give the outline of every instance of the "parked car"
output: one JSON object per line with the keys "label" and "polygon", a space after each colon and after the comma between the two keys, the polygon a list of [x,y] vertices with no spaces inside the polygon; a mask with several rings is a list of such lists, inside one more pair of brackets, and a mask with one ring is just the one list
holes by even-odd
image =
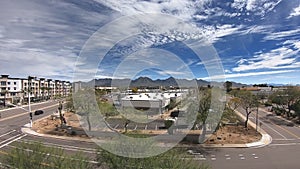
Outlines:
{"label": "parked car", "polygon": [[44,111],[42,110],[36,110],[34,113],[34,115],[39,115],[44,113]]}

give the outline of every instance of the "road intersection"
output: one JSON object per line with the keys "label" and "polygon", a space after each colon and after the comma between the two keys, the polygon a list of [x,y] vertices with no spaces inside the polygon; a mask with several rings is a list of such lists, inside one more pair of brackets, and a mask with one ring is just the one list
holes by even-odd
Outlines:
{"label": "road intersection", "polygon": [[[251,169],[262,168],[267,169],[298,168],[298,158],[300,155],[300,128],[297,126],[288,126],[289,122],[281,118],[274,116],[269,112],[261,107],[258,112],[259,122],[260,125],[259,130],[263,129],[267,133],[272,137],[272,143],[269,144],[262,147],[244,148],[229,148],[215,147],[191,146],[189,149],[188,157],[201,162],[209,163],[212,167],[217,169],[222,168],[226,168],[237,169],[242,167],[244,169]],[[43,142],[46,146],[62,148],[70,153],[74,153],[80,151],[87,154],[92,157],[96,154],[98,146],[92,142],[87,142],[80,140],[62,139],[60,138],[39,136],[21,132],[22,127],[29,122],[29,115],[23,110],[17,108],[13,108],[8,110],[1,110],[2,116],[0,120],[0,148],[1,152],[13,147],[13,142]],[[48,116],[56,110],[58,105],[57,102],[45,102],[33,106],[33,110],[38,109],[43,109],[45,114],[33,117],[36,120]],[[255,113],[250,115],[250,121],[255,122]],[[152,128],[157,126],[147,126]],[[243,113],[241,109],[239,111]]]}

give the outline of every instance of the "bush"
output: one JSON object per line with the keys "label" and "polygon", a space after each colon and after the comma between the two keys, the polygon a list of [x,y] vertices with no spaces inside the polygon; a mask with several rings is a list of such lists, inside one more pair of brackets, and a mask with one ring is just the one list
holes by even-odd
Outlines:
{"label": "bush", "polygon": [[157,156],[154,156],[146,158],[133,158],[118,156],[111,153],[105,150],[101,149],[98,154],[97,158],[99,163],[99,167],[101,168],[116,169],[181,169],[185,168],[190,169],[206,169],[210,168],[207,164],[203,163],[204,164],[199,164],[199,162],[195,161],[194,161],[190,158],[186,158],[186,157],[183,152],[182,152],[178,150],[170,150],[164,153]]}
{"label": "bush", "polygon": [[54,168],[61,169],[90,169],[95,168],[91,164],[86,161],[88,160],[80,154],[70,155],[65,154],[62,149],[56,148],[47,147],[39,143],[21,143],[16,146],[16,148],[12,149],[4,158],[4,163],[10,166],[10,168],[29,169],[50,169]]}

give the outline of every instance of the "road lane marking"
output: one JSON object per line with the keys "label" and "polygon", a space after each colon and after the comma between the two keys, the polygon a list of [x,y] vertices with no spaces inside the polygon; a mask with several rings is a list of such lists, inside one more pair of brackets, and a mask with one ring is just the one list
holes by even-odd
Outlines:
{"label": "road lane marking", "polygon": [[[300,139],[300,136],[299,136],[284,128],[279,125],[276,124],[271,121],[269,121],[270,123],[287,132],[291,135],[297,138],[298,139]],[[262,111],[268,114],[274,114],[271,112],[269,112],[263,109],[259,109]],[[277,119],[282,120],[288,122],[290,122],[288,120],[281,118],[276,117]]]}
{"label": "road lane marking", "polygon": [[296,145],[300,145],[300,143],[283,143],[281,144],[271,144],[268,146],[285,146]]}
{"label": "road lane marking", "polygon": [[16,131],[17,130],[13,130],[9,132],[4,134],[0,135],[0,137],[2,137],[12,133]]}
{"label": "road lane marking", "polygon": [[[26,136],[27,136],[27,134],[23,134],[25,135],[19,134],[18,136],[20,137],[18,137],[0,146],[0,149],[16,141],[21,139]],[[21,135],[23,136],[19,136],[20,135]],[[1,142],[0,144],[2,144]]]}
{"label": "road lane marking", "polygon": [[273,139],[271,140],[278,141],[293,141],[298,139]]}
{"label": "road lane marking", "polygon": [[300,137],[292,132],[278,125],[276,126],[278,127],[285,131],[291,135],[297,138],[298,139],[300,139]]}
{"label": "road lane marking", "polygon": [[[24,113],[23,113],[12,116],[5,118],[0,119],[0,123],[2,121],[8,120],[13,118],[22,116],[30,113],[26,112]],[[57,106],[59,104],[54,104],[56,105],[46,106],[48,107],[44,107],[37,109],[31,111],[34,112],[36,110],[42,109],[46,109]]]}
{"label": "road lane marking", "polygon": [[[285,139],[288,139],[286,137],[276,130],[264,122],[260,121],[263,125],[269,128],[279,135]],[[275,125],[277,124],[275,124],[271,122],[270,121],[271,124]]]}
{"label": "road lane marking", "polygon": [[[58,144],[46,142],[43,142],[43,145],[50,147],[59,147],[63,149],[66,147],[70,149],[85,150],[83,151],[93,152],[97,152],[97,149],[91,148],[78,147],[64,144]],[[29,140],[28,139],[25,139],[21,141],[28,144],[32,144],[39,143],[41,142]]]}
{"label": "road lane marking", "polygon": [[118,124],[113,128],[115,129],[120,125]]}
{"label": "road lane marking", "polygon": [[23,133],[19,134],[11,137],[1,142],[0,143],[1,144],[2,144],[8,141],[20,136],[21,135],[23,135],[21,134]]}

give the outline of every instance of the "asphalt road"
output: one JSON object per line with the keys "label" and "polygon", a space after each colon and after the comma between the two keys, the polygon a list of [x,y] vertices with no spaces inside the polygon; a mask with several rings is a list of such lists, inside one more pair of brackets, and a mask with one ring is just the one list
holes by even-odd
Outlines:
{"label": "asphalt road", "polygon": [[[198,147],[190,148],[193,152],[193,154],[188,154],[189,157],[202,163],[207,163],[211,165],[213,169],[242,169],[256,169],[260,168],[267,169],[281,169],[286,168],[290,169],[299,168],[299,164],[298,160],[300,156],[300,129],[297,125],[292,127],[287,126],[288,122],[275,116],[269,115],[270,113],[260,108],[258,114],[261,126],[273,139],[272,143],[267,146],[259,148],[204,148]],[[94,143],[71,140],[66,140],[51,138],[46,138],[35,136],[27,135],[20,132],[20,128],[25,124],[29,122],[29,114],[18,108],[5,111],[1,111],[2,117],[0,120],[0,151],[6,151],[6,150],[14,147],[14,145],[22,141],[29,142],[43,142],[46,146],[63,148],[68,153],[73,153],[82,152],[92,158],[96,156],[98,146]],[[51,114],[57,109],[57,102],[48,102],[32,106],[32,110],[41,109],[45,111],[44,115],[33,116],[33,120],[39,119]],[[146,127],[146,124],[137,124],[133,123],[128,127],[131,129],[138,128],[136,129],[154,128],[161,125],[161,121],[154,122]],[[123,128],[123,122],[111,121],[110,124],[115,128]],[[251,121],[255,122],[255,112],[249,116]]]}
{"label": "asphalt road", "polygon": [[[280,118],[275,116],[269,115],[270,113],[263,109],[259,109],[258,113],[259,121],[261,124],[261,128],[267,132],[272,138],[272,143],[264,147],[256,148],[226,148],[206,149],[198,150],[206,159],[200,158],[200,161],[205,161],[211,164],[212,168],[221,169],[227,168],[234,169],[256,169],[260,168],[265,169],[293,169],[300,168],[298,163],[300,152],[300,128],[297,126],[286,126],[289,122]],[[256,112],[250,115],[250,120],[255,123]],[[238,111],[243,112],[242,109]]]}

